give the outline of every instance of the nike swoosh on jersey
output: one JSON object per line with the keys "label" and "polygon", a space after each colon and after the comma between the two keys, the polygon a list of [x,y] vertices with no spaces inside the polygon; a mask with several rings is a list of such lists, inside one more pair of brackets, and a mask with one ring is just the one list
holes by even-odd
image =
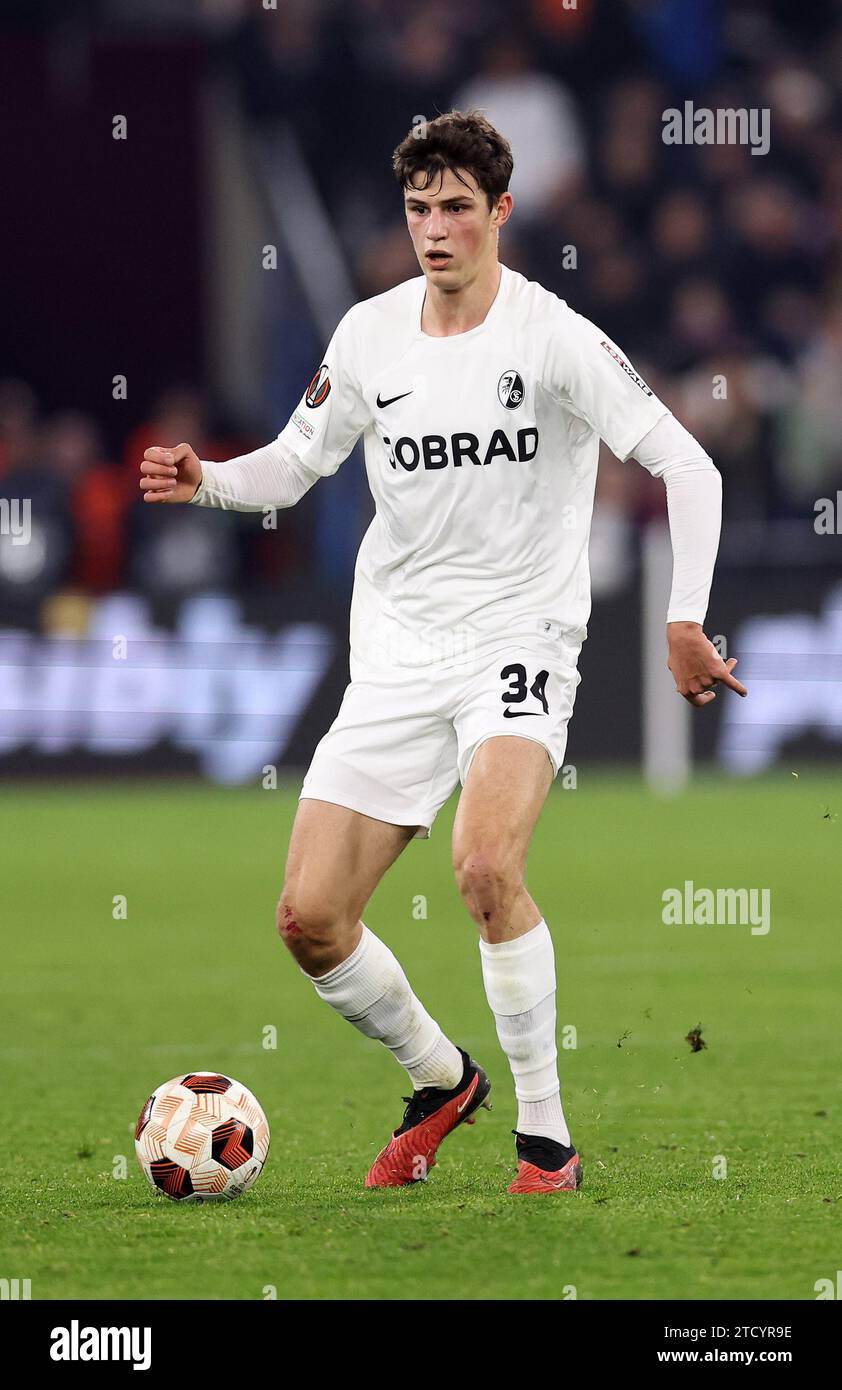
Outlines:
{"label": "nike swoosh on jersey", "polygon": [[515,711],[508,708],[503,711],[503,717],[540,717],[545,711]]}
{"label": "nike swoosh on jersey", "polygon": [[379,393],[378,393],[376,401],[378,408],[384,408],[413,393],[412,390],[409,391],[385,400],[381,400]]}

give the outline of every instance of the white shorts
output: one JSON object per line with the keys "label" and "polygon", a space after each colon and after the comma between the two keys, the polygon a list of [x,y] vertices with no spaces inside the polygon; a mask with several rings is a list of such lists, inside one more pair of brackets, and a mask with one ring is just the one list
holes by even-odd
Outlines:
{"label": "white shorts", "polygon": [[464,785],[475,752],[486,739],[502,735],[526,737],[545,747],[555,776],[564,762],[568,724],[580,678],[576,664],[581,645],[563,640],[521,639],[508,648],[453,667],[393,668],[387,671],[359,670],[347,687],[337,717],[316,748],[299,796],[335,803],[395,825],[416,826],[416,838],[428,838],[435,816],[459,782]]}

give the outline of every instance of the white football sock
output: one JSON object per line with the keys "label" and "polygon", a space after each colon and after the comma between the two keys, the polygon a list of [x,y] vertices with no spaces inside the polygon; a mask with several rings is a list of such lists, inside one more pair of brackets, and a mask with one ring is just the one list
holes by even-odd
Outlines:
{"label": "white football sock", "polygon": [[570,1147],[570,1137],[563,1113],[557,1069],[555,989],[556,985],[553,943],[546,922],[542,919],[532,930],[508,942],[491,944],[480,939],[483,978],[488,1001],[494,1014],[498,1038],[508,1058],[514,1079],[518,1108],[517,1130],[521,1133],[545,1136]]}
{"label": "white football sock", "polygon": [[416,1090],[429,1086],[451,1089],[457,1085],[463,1075],[463,1060],[458,1050],[427,1012],[412,991],[404,971],[389,948],[363,924],[362,937],[357,947],[345,961],[321,977],[308,976],[318,995],[366,1036],[381,1041],[406,1069]]}

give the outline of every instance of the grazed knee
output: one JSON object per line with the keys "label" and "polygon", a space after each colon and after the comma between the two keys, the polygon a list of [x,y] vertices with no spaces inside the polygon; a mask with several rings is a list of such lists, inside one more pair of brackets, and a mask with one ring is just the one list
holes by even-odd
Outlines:
{"label": "grazed knee", "polygon": [[323,943],[329,941],[343,925],[346,914],[338,904],[333,904],[327,899],[312,900],[309,895],[299,892],[290,892],[285,888],[278,903],[276,914],[277,931],[284,941],[305,938],[315,943]]}
{"label": "grazed knee", "polygon": [[314,976],[324,973],[345,956],[348,939],[356,927],[357,913],[349,913],[346,906],[332,901],[327,897],[312,898],[309,894],[285,888],[277,905],[276,924],[279,936],[303,969]]}
{"label": "grazed knee", "polygon": [[467,907],[477,922],[489,923],[506,915],[523,886],[522,874],[504,844],[480,843],[470,848],[455,861],[454,869],[459,890]]}

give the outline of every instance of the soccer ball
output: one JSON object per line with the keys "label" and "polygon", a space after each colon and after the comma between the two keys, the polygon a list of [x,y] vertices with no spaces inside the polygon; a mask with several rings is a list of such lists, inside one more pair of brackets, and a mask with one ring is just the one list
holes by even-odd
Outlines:
{"label": "soccer ball", "polygon": [[270,1135],[265,1113],[252,1093],[239,1082],[213,1071],[182,1074],[159,1086],[146,1101],[136,1124],[135,1145],[139,1165],[155,1191],[173,1200],[189,1202],[231,1200],[251,1187],[261,1172],[269,1149]]}

